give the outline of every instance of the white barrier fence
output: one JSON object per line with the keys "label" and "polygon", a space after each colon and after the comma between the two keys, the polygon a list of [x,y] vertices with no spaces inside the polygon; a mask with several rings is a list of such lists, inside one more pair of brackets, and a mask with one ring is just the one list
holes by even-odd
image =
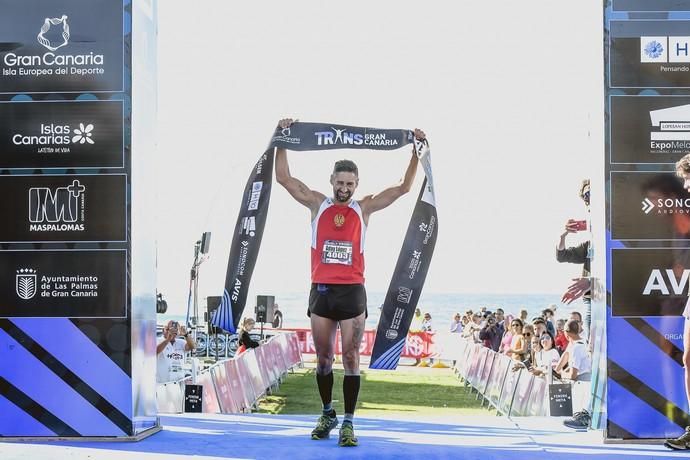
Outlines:
{"label": "white barrier fence", "polygon": [[[287,372],[297,366],[302,366],[302,356],[297,335],[293,332],[273,336],[265,343],[254,349],[249,349],[238,356],[218,362],[197,375],[196,384],[203,387],[202,411],[210,413],[235,413],[250,412],[259,399],[277,387]],[[181,413],[184,409],[184,386],[192,383],[192,378],[158,385],[157,390],[158,413]]]}
{"label": "white barrier fence", "polygon": [[516,362],[505,355],[497,353],[481,344],[477,344],[464,339],[457,341],[456,346],[444,353],[444,358],[455,360],[454,370],[458,376],[474,389],[488,404],[492,406],[500,413],[507,416],[542,416],[549,415],[549,386],[544,378],[532,374],[524,368],[512,371]]}

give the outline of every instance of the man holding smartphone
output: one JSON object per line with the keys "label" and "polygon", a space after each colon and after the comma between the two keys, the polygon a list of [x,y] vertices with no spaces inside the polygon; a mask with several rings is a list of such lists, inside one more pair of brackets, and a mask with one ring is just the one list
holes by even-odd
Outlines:
{"label": "man holding smartphone", "polygon": [[157,381],[160,383],[179,380],[184,378],[183,364],[186,352],[190,351],[196,347],[195,343],[189,335],[184,326],[175,321],[170,320],[163,329],[163,334],[164,340],[157,345]]}
{"label": "man holding smartphone", "polygon": [[[558,243],[556,257],[558,262],[582,264],[582,277],[574,279],[572,283],[562,297],[562,302],[568,304],[581,297],[586,307],[586,311],[584,327],[581,331],[585,340],[588,338],[591,319],[590,274],[591,255],[590,252],[590,241],[588,240],[576,246],[566,247],[565,240],[568,234],[587,230],[587,222],[570,219],[566,222],[564,231],[561,235]],[[582,183],[579,194],[585,205],[588,213],[589,211],[590,197],[590,183],[589,179],[585,179]]]}

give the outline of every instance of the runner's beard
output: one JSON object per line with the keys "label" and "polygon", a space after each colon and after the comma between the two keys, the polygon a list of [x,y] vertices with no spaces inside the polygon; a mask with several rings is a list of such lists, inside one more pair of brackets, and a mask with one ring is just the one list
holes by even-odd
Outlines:
{"label": "runner's beard", "polygon": [[349,201],[352,195],[353,194],[349,191],[345,192],[336,191],[335,196],[336,200],[339,202],[344,203]]}

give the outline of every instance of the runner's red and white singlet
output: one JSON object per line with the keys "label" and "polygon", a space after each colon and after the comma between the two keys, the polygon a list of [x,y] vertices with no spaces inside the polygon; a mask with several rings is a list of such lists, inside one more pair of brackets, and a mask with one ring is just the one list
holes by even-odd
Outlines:
{"label": "runner's red and white singlet", "polygon": [[364,284],[364,245],[366,226],[363,219],[361,208],[357,201],[353,200],[346,206],[336,206],[331,198],[326,198],[322,203],[315,218],[312,222],[311,258],[312,278],[312,283],[333,284]]}

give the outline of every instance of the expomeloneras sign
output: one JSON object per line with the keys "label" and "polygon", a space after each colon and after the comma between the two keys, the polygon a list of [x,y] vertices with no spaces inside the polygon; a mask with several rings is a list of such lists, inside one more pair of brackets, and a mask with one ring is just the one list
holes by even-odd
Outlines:
{"label": "expomeloneras sign", "polygon": [[0,0],[0,93],[93,92],[104,91],[115,92],[124,90],[123,67],[124,52],[123,39],[123,19],[122,2],[111,0]]}
{"label": "expomeloneras sign", "polygon": [[122,101],[32,101],[30,102],[8,102],[0,103],[0,169],[22,168],[27,169],[68,168],[122,168],[124,164],[123,136],[124,132],[124,109]]}
{"label": "expomeloneras sign", "polygon": [[690,152],[690,96],[610,96],[611,122],[611,163],[640,163],[672,164]]}
{"label": "expomeloneras sign", "polygon": [[126,250],[47,250],[45,251],[0,251],[0,297],[4,299],[0,307],[0,317],[126,317]]}

